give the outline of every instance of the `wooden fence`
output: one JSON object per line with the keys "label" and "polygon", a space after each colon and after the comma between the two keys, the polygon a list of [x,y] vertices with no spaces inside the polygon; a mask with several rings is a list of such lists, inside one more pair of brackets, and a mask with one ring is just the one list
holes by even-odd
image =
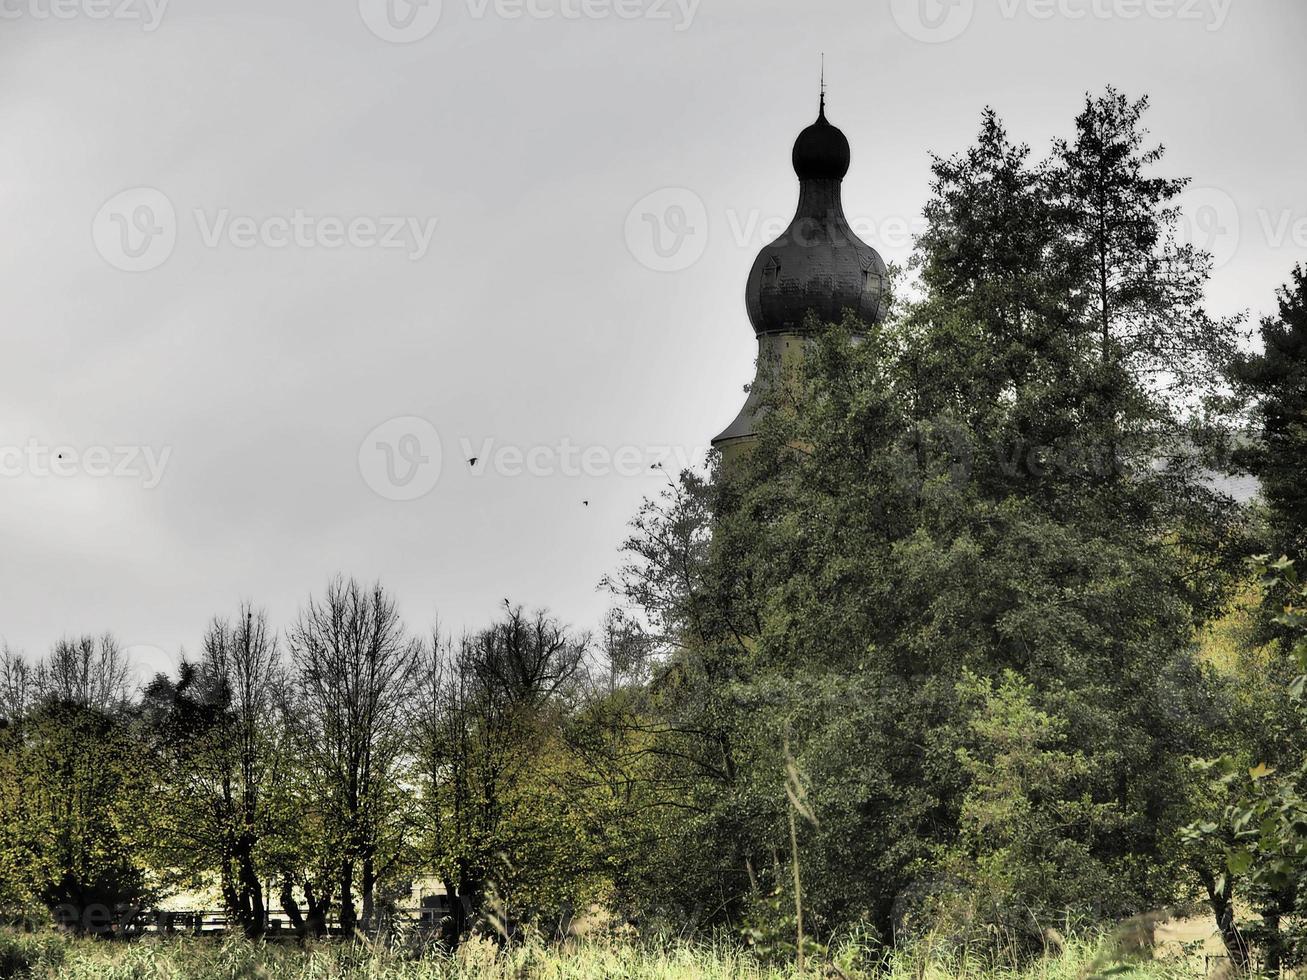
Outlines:
{"label": "wooden fence", "polygon": [[[133,934],[192,935],[192,936],[221,935],[241,930],[241,925],[222,910],[154,910],[141,912],[131,920],[126,931]],[[406,931],[428,932],[436,930],[447,911],[440,907],[426,907],[419,909],[388,910],[381,919],[389,925],[398,926]],[[282,911],[268,911],[264,918],[264,931],[269,938],[298,935],[297,931],[289,915]],[[338,914],[326,917],[325,935],[338,935],[343,933]]]}

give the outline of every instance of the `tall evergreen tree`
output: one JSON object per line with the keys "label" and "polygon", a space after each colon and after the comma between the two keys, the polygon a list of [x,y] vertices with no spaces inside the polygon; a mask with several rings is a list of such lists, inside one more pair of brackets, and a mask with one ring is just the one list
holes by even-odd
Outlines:
{"label": "tall evergreen tree", "polygon": [[1212,256],[1177,240],[1178,198],[1190,181],[1154,173],[1166,154],[1163,145],[1150,146],[1143,118],[1150,104],[1147,97],[1133,100],[1110,86],[1100,95],[1087,95],[1072,141],[1057,141],[1048,177],[1063,236],[1060,258],[1072,280],[1074,309],[1083,319],[1087,335],[1095,338],[1102,369],[1098,389],[1101,413],[1107,421],[1133,396],[1157,407],[1156,424],[1163,424],[1195,394],[1210,392],[1220,383],[1219,371],[1236,349],[1235,322],[1212,317],[1204,308],[1204,288],[1212,270]]}
{"label": "tall evergreen tree", "polygon": [[1268,507],[1271,539],[1269,545],[1277,553],[1297,557],[1307,554],[1307,269],[1300,265],[1293,270],[1292,281],[1280,290],[1278,316],[1267,316],[1261,324],[1262,351],[1237,357],[1230,372],[1232,380],[1252,403],[1258,441],[1241,452],[1242,463],[1260,480],[1262,496]]}
{"label": "tall evergreen tree", "polygon": [[[1161,152],[1143,149],[1142,108],[1111,91],[1086,105],[1075,139],[1040,165],[987,111],[974,147],[933,163],[933,192],[915,260],[924,295],[886,325],[814,323],[798,401],[770,406],[754,453],[719,479],[712,502],[712,542],[691,567],[699,598],[678,607],[712,612],[735,629],[739,642],[718,644],[723,672],[704,680],[737,747],[728,807],[741,816],[728,847],[743,854],[761,893],[788,888],[783,742],[788,731],[818,820],[798,840],[810,929],[863,917],[890,935],[914,907],[959,892],[970,904],[967,918],[1026,934],[1040,917],[1124,915],[1167,902],[1187,886],[1173,831],[1185,818],[1190,777],[1181,759],[1204,739],[1202,675],[1191,654],[1194,631],[1219,604],[1225,569],[1219,547],[1231,531],[1229,504],[1205,489],[1193,465],[1152,466],[1151,451],[1174,442],[1232,341],[1228,328],[1207,316],[1199,301],[1209,262],[1167,237],[1180,182],[1151,176]],[[657,543],[645,564],[649,593],[685,567]],[[1023,832],[986,833],[1001,816]]]}

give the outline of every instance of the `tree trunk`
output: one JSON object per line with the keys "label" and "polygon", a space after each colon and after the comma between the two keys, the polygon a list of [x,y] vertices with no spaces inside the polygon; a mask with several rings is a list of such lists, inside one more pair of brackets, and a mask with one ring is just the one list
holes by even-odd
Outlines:
{"label": "tree trunk", "polygon": [[1295,902],[1295,895],[1282,893],[1274,897],[1262,914],[1267,939],[1265,945],[1265,958],[1262,972],[1269,977],[1278,977],[1281,973],[1284,964],[1285,938],[1282,932],[1282,917],[1285,909],[1293,909]]}
{"label": "tree trunk", "polygon": [[307,928],[309,933],[317,938],[326,934],[328,914],[331,902],[330,890],[320,896],[316,895],[312,882],[306,879],[304,883],[304,890],[307,908]]}
{"label": "tree trunk", "polygon": [[442,931],[441,939],[447,943],[450,953],[454,953],[458,948],[466,922],[463,903],[458,884],[447,879],[444,883],[449,911],[449,924],[446,930]]}
{"label": "tree trunk", "polygon": [[1213,910],[1223,943],[1233,965],[1239,973],[1247,972],[1250,960],[1248,945],[1236,925],[1234,904],[1232,898],[1232,883],[1227,879],[1222,889],[1217,891],[1214,875],[1205,869],[1199,869],[1199,875],[1209,895],[1209,904]]}
{"label": "tree trunk", "polygon": [[1278,977],[1281,971],[1282,957],[1281,917],[1278,910],[1268,910],[1263,913],[1263,921],[1266,934],[1265,954],[1262,972],[1266,977]]}
{"label": "tree trunk", "polygon": [[375,926],[374,913],[375,870],[372,854],[368,853],[364,858],[362,865],[361,896],[362,904],[362,926],[365,932],[371,933]]}
{"label": "tree trunk", "polygon": [[302,936],[306,933],[306,927],[304,917],[294,897],[293,883],[290,874],[285,874],[282,880],[279,899],[282,910],[286,913],[295,932]]}
{"label": "tree trunk", "polygon": [[220,889],[223,899],[226,914],[229,920],[235,919],[239,923],[244,924],[244,914],[242,908],[241,897],[230,871],[231,859],[226,859],[223,863],[221,874]]}
{"label": "tree trunk", "polygon": [[351,935],[355,932],[357,923],[356,914],[353,898],[353,884],[354,868],[353,859],[342,861],[340,868],[340,922],[342,934]]}
{"label": "tree trunk", "polygon": [[238,871],[241,890],[241,900],[244,930],[247,938],[258,938],[263,935],[266,927],[266,912],[262,886],[258,878],[252,855],[253,841],[243,843],[238,860]]}

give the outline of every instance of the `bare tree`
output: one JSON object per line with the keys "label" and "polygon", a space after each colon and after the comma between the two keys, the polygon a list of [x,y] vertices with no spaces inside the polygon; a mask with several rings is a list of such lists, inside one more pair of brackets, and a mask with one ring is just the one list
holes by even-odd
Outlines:
{"label": "bare tree", "polygon": [[129,699],[131,687],[131,669],[127,657],[112,634],[106,632],[97,638],[89,635],[59,640],[37,670],[37,688],[42,696],[83,707],[112,711],[123,706]]}
{"label": "bare tree", "polygon": [[255,849],[267,829],[269,784],[275,776],[276,689],[282,672],[275,635],[269,630],[266,612],[243,603],[234,622],[214,618],[206,634],[200,672],[202,682],[222,709],[215,748],[221,774],[216,785],[218,812],[223,819],[223,891],[228,908],[235,913],[248,936],[260,935],[264,927],[266,902],[256,865]]}
{"label": "bare tree", "polygon": [[287,637],[296,672],[297,719],[306,760],[318,785],[339,858],[339,899],[342,928],[351,932],[358,923],[354,902],[356,869],[361,874],[362,924],[365,929],[372,925],[379,863],[387,858],[382,848],[384,834],[392,826],[398,770],[405,748],[406,714],[422,643],[408,636],[392,598],[379,583],[367,588],[355,580],[336,577],[320,600],[311,597]]}
{"label": "bare tree", "polygon": [[473,674],[484,694],[511,708],[529,708],[560,695],[578,678],[587,646],[587,639],[574,637],[564,625],[542,610],[528,617],[521,607],[510,608],[502,621],[476,635],[469,644],[464,659],[465,665]]}
{"label": "bare tree", "polygon": [[13,724],[22,720],[31,708],[36,692],[36,670],[23,655],[4,643],[0,648],[0,724],[6,723]]}

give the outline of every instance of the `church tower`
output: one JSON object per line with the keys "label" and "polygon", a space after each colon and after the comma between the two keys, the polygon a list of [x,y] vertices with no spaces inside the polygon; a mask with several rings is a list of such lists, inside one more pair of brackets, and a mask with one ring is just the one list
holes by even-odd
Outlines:
{"label": "church tower", "polygon": [[767,380],[790,374],[798,368],[807,345],[803,322],[811,311],[823,322],[840,322],[849,309],[868,325],[880,322],[884,316],[888,272],[880,255],[856,236],[843,211],[841,188],[851,162],[850,144],[844,134],[826,119],[824,86],[818,119],[798,136],[791,159],[799,181],[799,201],[796,214],[787,231],[761,251],[749,276],[746,293],[747,310],[759,344],[757,376],[739,416],[713,441],[728,466],[755,442],[759,413],[765,410]]}

